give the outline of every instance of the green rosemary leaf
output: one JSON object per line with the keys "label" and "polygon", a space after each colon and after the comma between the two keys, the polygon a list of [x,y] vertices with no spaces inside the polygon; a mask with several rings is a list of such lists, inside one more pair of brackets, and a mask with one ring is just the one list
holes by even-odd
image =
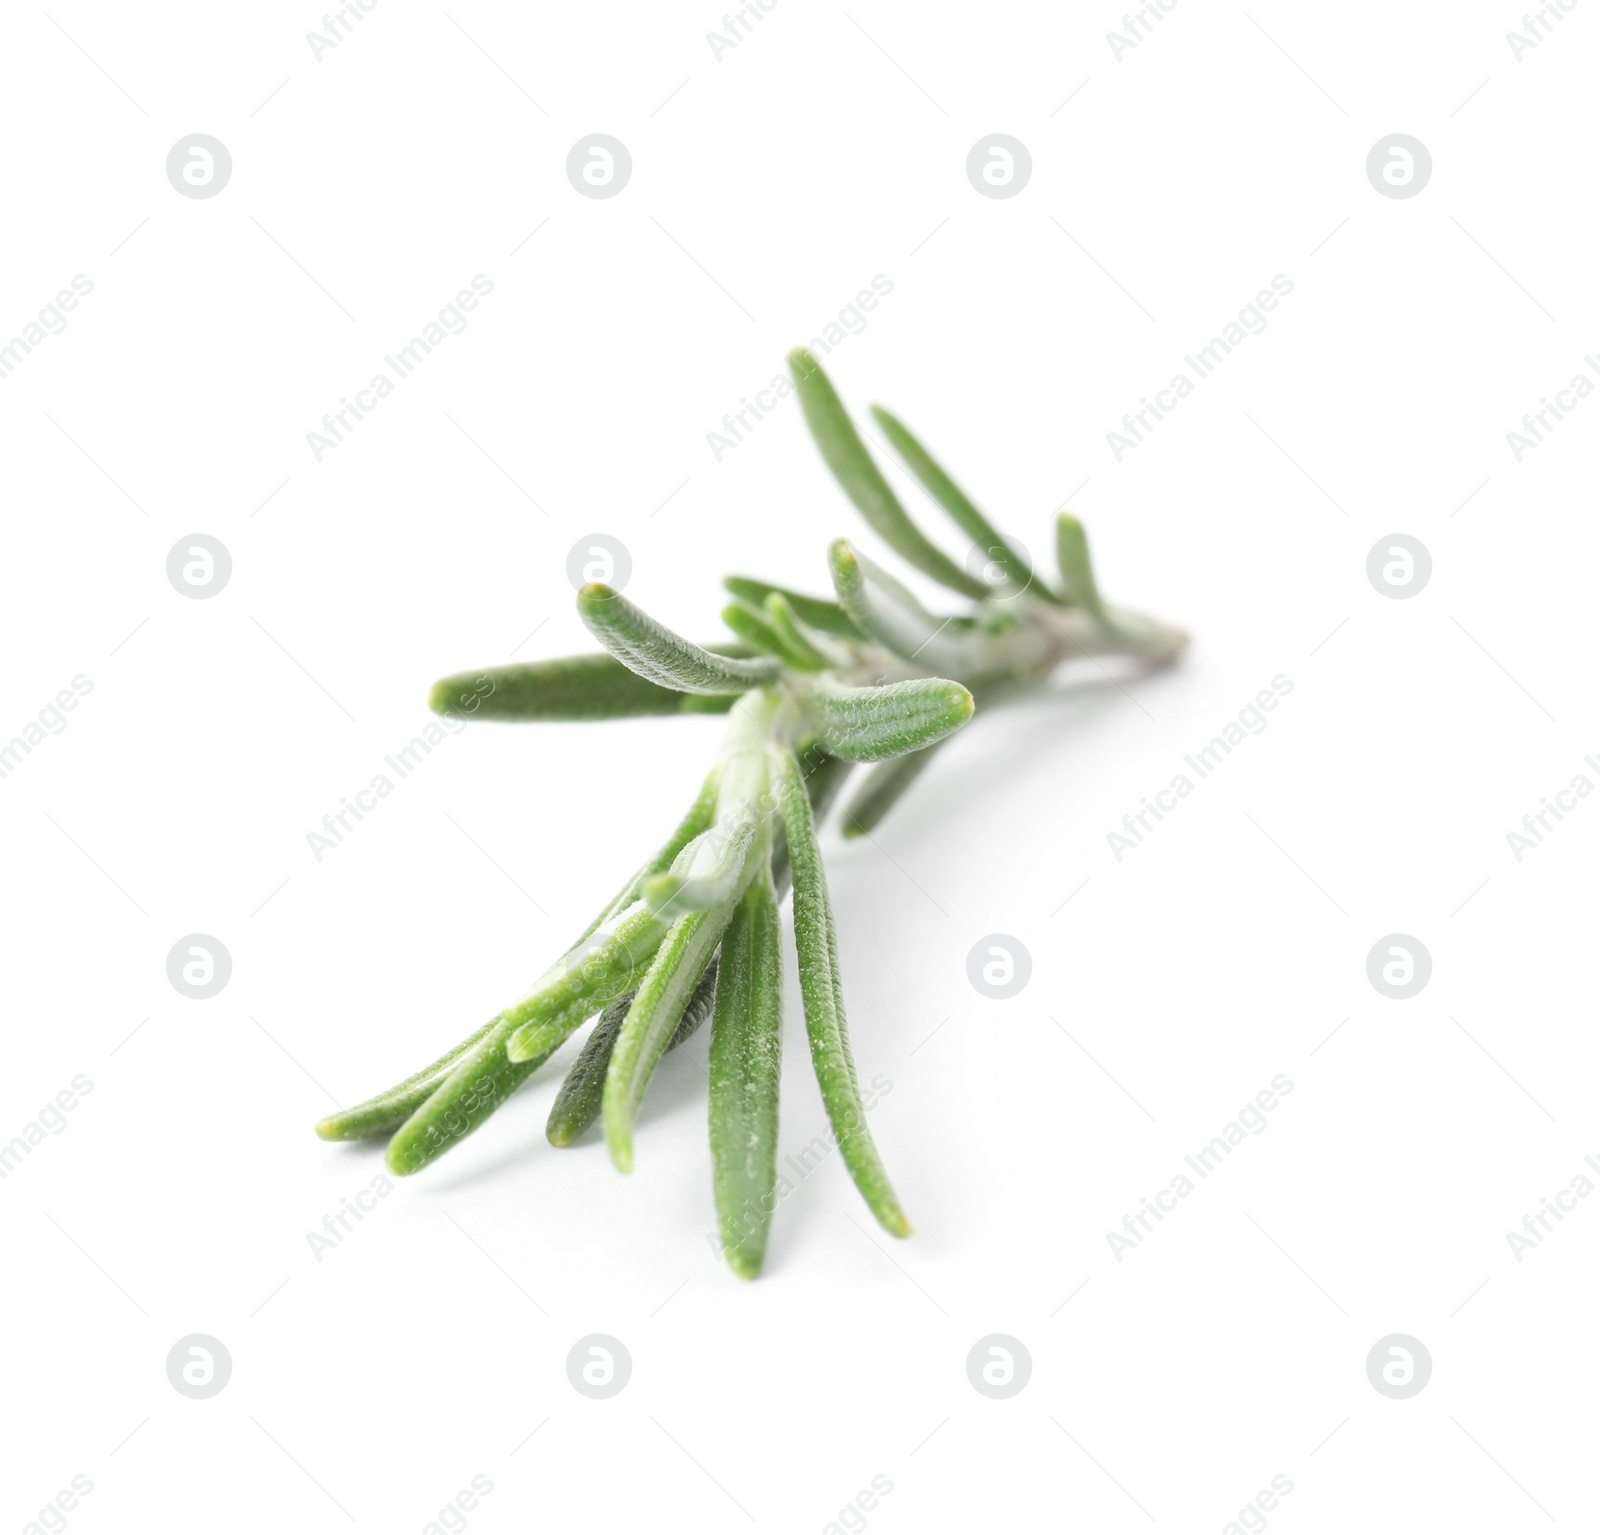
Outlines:
{"label": "green rosemary leaf", "polygon": [[[840,822],[841,833],[845,839],[853,839],[873,830],[928,766],[938,749],[945,744],[942,740],[930,747],[900,755],[873,766],[843,811]],[[975,709],[987,709],[1037,685],[1037,679],[1011,672],[972,679],[966,683],[974,699]]]}
{"label": "green rosemary leaf", "polygon": [[[783,633],[766,612],[754,608],[743,602],[735,602],[724,606],[721,615],[724,623],[754,649],[774,657],[782,664],[800,670],[821,669],[808,650],[792,646],[787,635]],[[819,665],[828,665],[824,658]]]}
{"label": "green rosemary leaf", "polygon": [[911,1229],[888,1180],[869,1129],[849,1045],[833,922],[821,856],[815,837],[810,805],[798,764],[791,753],[773,749],[773,783],[791,854],[794,882],[794,926],[806,1025],[813,1065],[829,1120],[846,1166],[872,1213],[890,1234],[908,1237]]}
{"label": "green rosemary leaf", "polygon": [[768,597],[775,593],[785,598],[801,620],[820,631],[848,639],[860,639],[865,637],[840,606],[829,600],[812,596],[750,578],[738,576],[727,576],[722,584],[734,595],[754,606],[763,607]]}
{"label": "green rosemary leaf", "polygon": [[[502,1016],[511,1026],[506,1051],[513,1062],[551,1054],[577,1026],[637,982],[669,931],[669,924],[641,903],[628,908],[609,931],[599,928],[572,949]],[[574,1008],[581,1005],[587,1010],[574,1014]]]}
{"label": "green rosemary leaf", "polygon": [[[344,1139],[404,1130],[391,1144],[389,1155],[396,1171],[415,1171],[474,1129],[575,1029],[618,994],[617,966],[622,965],[620,989],[626,992],[647,961],[665,926],[642,909],[617,927],[610,939],[589,944],[596,931],[632,906],[645,879],[667,867],[709,826],[715,813],[720,773],[711,771],[699,794],[666,843],[613,898],[563,957],[516,1007],[502,1013],[442,1058],[389,1091],[317,1124],[323,1138]],[[506,1047],[514,1036],[533,1046],[513,1058]]]}
{"label": "green rosemary leaf", "polygon": [[[515,1063],[505,1054],[505,1042],[514,1027],[503,1014],[426,1101],[402,1124],[386,1148],[385,1161],[390,1171],[403,1176],[415,1173],[467,1137],[496,1111],[546,1059],[549,1052]],[[576,1028],[594,1010],[579,1003],[568,1029]]]}
{"label": "green rosemary leaf", "polygon": [[[855,764],[827,754],[813,740],[796,748],[796,755],[811,805],[814,825],[820,826]],[[781,821],[773,827],[772,875],[779,901],[788,891],[790,878],[789,857]]]}
{"label": "green rosemary leaf", "polygon": [[821,675],[808,695],[807,703],[820,745],[832,755],[856,762],[873,762],[931,746],[965,724],[975,708],[971,693],[959,683],[939,678],[918,678],[877,687],[853,687]]}
{"label": "green rosemary leaf", "polygon": [[[790,664],[799,670],[821,670],[840,664],[844,658],[842,653],[832,654],[808,634],[791,603],[782,593],[776,591],[769,594],[762,606],[767,619],[784,643],[791,658]],[[840,647],[830,646],[831,651],[840,652]]]}
{"label": "green rosemary leaf", "polygon": [[450,675],[435,683],[429,694],[429,707],[441,716],[473,720],[516,721],[588,721],[613,718],[727,712],[732,699],[685,693],[663,687],[637,674],[608,653],[601,653],[491,667]]}
{"label": "green rosemary leaf", "polygon": [[814,824],[821,825],[844,783],[854,768],[855,763],[827,754],[814,740],[797,746],[794,753],[804,779],[812,810]]}
{"label": "green rosemary leaf", "polygon": [[711,1018],[718,983],[719,961],[714,957],[705,969],[667,1046],[669,1052],[677,1048],[696,1033]]}
{"label": "green rosemary leaf", "polygon": [[[565,1147],[577,1139],[600,1116],[606,1073],[616,1040],[636,993],[630,991],[609,1005],[595,1025],[562,1084],[547,1121],[546,1134],[552,1146]],[[667,1047],[669,1053],[691,1037],[711,1014],[718,986],[718,961],[713,958],[703,974]]]}
{"label": "green rosemary leaf", "polygon": [[[353,1139],[386,1134],[404,1124],[449,1077],[466,1056],[505,1021],[503,1012],[432,1064],[383,1093],[317,1123],[316,1131],[323,1139]],[[585,942],[601,925],[633,904],[644,879],[668,867],[684,847],[707,828],[715,814],[719,777],[715,768],[707,777],[695,801],[662,848],[626,884],[591,923],[568,952],[568,957],[581,954]],[[510,1030],[500,1029],[502,1043]]]}
{"label": "green rosemary leaf", "polygon": [[710,908],[728,900],[740,879],[758,825],[754,807],[749,807],[747,812],[723,822],[702,834],[669,871],[651,876],[645,883],[641,895],[652,911],[673,919],[690,911]]}
{"label": "green rosemary leaf", "polygon": [[985,566],[998,566],[1003,576],[995,583],[1019,590],[1029,587],[1033,573],[1026,555],[1010,545],[904,424],[884,407],[874,405],[869,409],[892,446],[930,495],[949,515],[976,548],[983,551]]}
{"label": "green rosemary leaf", "polygon": [[685,640],[644,613],[626,597],[601,583],[588,583],[578,592],[579,615],[591,631],[626,667],[652,682],[685,693],[722,695],[742,693],[776,678],[780,664],[770,656],[745,659],[724,657]]}
{"label": "green rosemary leaf", "polygon": [[598,1019],[563,1081],[547,1119],[546,1137],[553,1146],[564,1147],[576,1140],[598,1115],[606,1071],[617,1036],[636,993],[629,991],[610,1003]]}
{"label": "green rosemary leaf", "polygon": [[1114,628],[1099,592],[1090,557],[1086,533],[1080,521],[1068,512],[1057,516],[1057,556],[1064,593],[1069,603],[1083,608],[1103,627],[1109,630]]}
{"label": "green rosemary leaf", "polygon": [[[618,995],[615,966],[622,964],[625,974],[640,975],[665,931],[665,924],[643,907],[630,914],[631,928],[620,919],[637,901],[647,879],[673,866],[712,823],[716,812],[721,775],[719,768],[713,768],[702,784],[699,794],[663,847],[634,874],[535,988],[555,986],[557,999],[562,985],[575,972],[596,982],[609,1002]],[[576,1026],[562,1013],[550,1019],[547,1005],[512,1036],[511,1044],[518,1055],[549,1054]],[[593,938],[603,924],[618,923],[608,950],[607,941]],[[632,979],[620,990],[628,991]]]}
{"label": "green rosemary leaf", "polygon": [[346,1140],[363,1139],[388,1134],[405,1122],[447,1078],[460,1060],[500,1022],[498,1015],[439,1059],[386,1091],[348,1109],[342,1110],[317,1122],[315,1129],[319,1137],[328,1140]]}
{"label": "green rosemary leaf", "polygon": [[685,847],[708,828],[715,820],[721,776],[719,767],[714,767],[705,779],[695,800],[665,844],[638,870],[583,932],[577,942],[581,945],[604,923],[621,912],[638,899],[645,881],[651,876],[669,868]]}
{"label": "green rosemary leaf", "polygon": [[871,832],[929,764],[942,742],[930,747],[916,750],[882,762],[873,767],[842,813],[841,830],[846,840],[855,838]]}
{"label": "green rosemary leaf", "polygon": [[702,974],[720,942],[758,859],[747,857],[740,881],[729,900],[714,908],[690,912],[673,924],[641,982],[612,1052],[603,1093],[602,1111],[606,1139],[613,1163],[621,1173],[633,1170],[632,1130],[644,1092]]}
{"label": "green rosemary leaf", "polygon": [[929,541],[912,522],[869,453],[834,388],[813,357],[804,348],[792,350],[788,361],[806,420],[826,463],[870,526],[913,567],[954,590],[970,597],[982,597],[988,590]]}
{"label": "green rosemary leaf", "polygon": [[779,1083],[782,1053],[781,962],[776,895],[769,875],[763,870],[749,887],[723,939],[709,1062],[709,1118],[714,1194],[724,1255],[734,1273],[746,1279],[759,1275],[775,1205]]}
{"label": "green rosemary leaf", "polygon": [[[961,624],[960,620],[941,620],[928,613],[902,585],[854,549],[847,539],[836,539],[829,547],[830,571],[842,605],[853,621],[869,636],[901,658],[935,670],[961,670],[969,664],[958,637]],[[958,635],[948,633],[956,627]]]}
{"label": "green rosemary leaf", "polygon": [[[582,1021],[640,982],[673,928],[674,913],[658,913],[636,896],[658,872],[667,852],[677,846],[669,868],[680,889],[690,878],[711,874],[719,846],[710,843],[705,863],[700,862],[709,832],[699,831],[679,840],[708,813],[707,799],[717,794],[721,774],[714,769],[693,806],[666,847],[617,896],[598,921],[504,1016],[518,1026],[507,1042],[507,1054],[514,1061],[550,1054]],[[728,902],[738,899],[748,875],[753,838],[745,835],[738,843],[748,855]],[[744,806],[724,824],[730,833],[754,811]],[[570,1009],[580,999],[588,1000],[588,1011],[573,1019]]]}

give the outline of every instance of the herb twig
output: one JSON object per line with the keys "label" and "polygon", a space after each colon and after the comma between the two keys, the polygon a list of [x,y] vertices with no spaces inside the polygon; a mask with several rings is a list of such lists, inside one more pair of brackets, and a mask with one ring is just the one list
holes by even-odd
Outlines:
{"label": "herb twig", "polygon": [[836,936],[817,830],[854,763],[872,764],[841,819],[845,837],[870,833],[977,709],[1045,684],[1067,658],[1120,655],[1152,668],[1172,661],[1187,641],[1181,632],[1103,601],[1081,524],[1067,512],[1056,521],[1059,588],[1053,590],[895,415],[874,406],[876,424],[970,545],[960,562],[929,540],[899,502],[820,365],[802,349],[789,358],[796,394],[824,459],[875,533],[913,568],[969,600],[965,612],[933,614],[897,578],[842,538],[827,551],[835,598],[816,597],[745,576],[728,576],[730,644],[699,645],[675,633],[610,586],[586,585],[577,609],[603,653],[468,671],[441,679],[429,698],[437,713],[469,720],[551,721],[726,712],[725,741],[699,795],[669,837],[527,992],[435,1062],[380,1095],[317,1123],[325,1139],[388,1137],[387,1165],[413,1174],[474,1131],[587,1021],[600,1015],[556,1095],[546,1129],[552,1145],[572,1145],[598,1119],[617,1169],[632,1170],[637,1113],[661,1058],[711,1019],[709,1107],[713,1192],[725,1258],[741,1278],[760,1273],[776,1202],[781,1020],[780,902],[792,879],[794,939],[813,1071],[842,1161],[879,1224],[897,1238],[911,1233],[868,1126],[849,1040]]}

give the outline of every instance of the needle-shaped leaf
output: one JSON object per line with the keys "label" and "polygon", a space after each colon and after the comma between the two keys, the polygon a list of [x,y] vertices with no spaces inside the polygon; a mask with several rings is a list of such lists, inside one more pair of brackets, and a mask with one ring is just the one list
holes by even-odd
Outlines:
{"label": "needle-shaped leaf", "polygon": [[[442,716],[472,720],[515,721],[581,721],[657,715],[720,713],[732,706],[726,698],[684,693],[657,684],[635,673],[609,653],[594,654],[490,667],[450,675],[435,683],[429,694],[429,707]],[[743,655],[743,646],[727,648]]]}
{"label": "needle-shaped leaf", "polygon": [[[722,773],[712,767],[688,811],[661,847],[612,899],[565,954],[535,983],[531,996],[553,992],[557,998],[575,974],[598,987],[608,1002],[628,987],[616,984],[619,975],[640,974],[666,932],[666,924],[645,906],[633,909],[646,879],[674,865],[714,819]],[[512,1036],[518,1055],[547,1055],[578,1025],[547,1003],[528,1012],[524,1027]],[[608,935],[594,936],[608,926]]]}
{"label": "needle-shaped leaf", "polygon": [[[797,746],[794,753],[804,780],[811,805],[814,825],[820,826],[855,765],[851,762],[829,755],[814,740]],[[787,885],[780,885],[780,896],[787,890]],[[781,832],[781,821],[776,828]]]}
{"label": "needle-shaped leaf", "polygon": [[688,844],[710,827],[716,815],[721,777],[720,765],[708,773],[696,798],[668,839],[652,858],[646,861],[580,935],[578,943],[582,944],[605,922],[616,916],[638,899],[645,882],[649,877],[669,868]]}
{"label": "needle-shaped leaf", "polygon": [[870,412],[897,453],[920,482],[982,554],[985,570],[995,570],[994,583],[1018,590],[1028,588],[1033,574],[1027,556],[1007,541],[903,423],[885,408],[873,405]]}
{"label": "needle-shaped leaf", "polygon": [[[609,1005],[594,1026],[562,1084],[547,1121],[546,1134],[552,1146],[565,1147],[577,1139],[600,1116],[605,1079],[612,1051],[635,994],[631,991]],[[706,968],[667,1046],[670,1053],[696,1032],[711,1015],[718,984],[718,961],[714,959]]]}
{"label": "needle-shaped leaf", "polygon": [[[870,769],[841,814],[840,827],[843,837],[849,840],[866,834],[874,829],[931,762],[943,741],[932,746],[883,761]],[[1028,678],[1008,673],[997,677],[971,679],[968,684],[977,708],[986,709],[1027,688]]]}
{"label": "needle-shaped leaf", "polygon": [[620,1172],[633,1170],[633,1126],[647,1086],[701,976],[718,945],[760,857],[764,860],[765,850],[750,847],[738,886],[728,900],[714,908],[690,912],[673,924],[641,981],[613,1050],[607,1073],[602,1110],[606,1139],[613,1163]]}
{"label": "needle-shaped leaf", "polygon": [[342,1110],[317,1122],[315,1129],[320,1138],[330,1140],[355,1140],[388,1134],[405,1122],[448,1077],[464,1056],[500,1022],[498,1015],[442,1057],[390,1089],[348,1109]]}
{"label": "needle-shaped leaf", "polygon": [[1102,626],[1108,629],[1114,628],[1098,589],[1090,557],[1086,533],[1080,521],[1068,512],[1057,516],[1057,556],[1064,593],[1069,603],[1084,609]]}
{"label": "needle-shaped leaf", "polygon": [[848,540],[838,538],[829,547],[830,571],[842,605],[853,621],[871,638],[905,660],[918,663],[930,669],[952,671],[969,669],[973,660],[962,643],[965,621],[936,618],[927,612],[901,584],[855,550]]}
{"label": "needle-shaped leaf", "polygon": [[[855,764],[829,755],[813,741],[799,747],[795,753],[811,804],[814,825],[820,826]],[[780,820],[774,827],[772,870],[774,885],[779,901],[788,892],[790,880],[789,859],[786,840]]]}
{"label": "needle-shaped leaf", "polygon": [[[403,1176],[415,1173],[467,1137],[496,1111],[548,1057],[549,1052],[515,1063],[505,1054],[505,1042],[514,1026],[502,1015],[419,1108],[400,1127],[386,1148],[385,1161],[390,1171]],[[579,1004],[568,1028],[575,1028],[593,1011]]]}
{"label": "needle-shaped leaf", "polygon": [[741,601],[728,604],[722,609],[722,619],[731,630],[755,650],[774,657],[782,664],[798,670],[816,670],[819,666],[807,649],[791,646],[787,635],[783,633],[764,610],[758,610]]}
{"label": "needle-shaped leaf", "polygon": [[751,844],[757,833],[757,817],[752,806],[744,813],[724,821],[701,834],[670,871],[653,875],[645,881],[642,894],[652,911],[674,919],[689,911],[708,909],[727,900],[739,882]]}
{"label": "needle-shaped leaf", "polygon": [[840,606],[830,600],[812,596],[751,578],[730,575],[724,579],[724,586],[731,593],[753,606],[763,606],[769,596],[775,593],[784,597],[799,617],[814,629],[848,639],[860,639],[865,637]]}
{"label": "needle-shaped leaf", "polygon": [[763,604],[765,616],[784,643],[792,659],[791,664],[802,670],[819,670],[842,664],[847,660],[839,646],[828,643],[827,648],[808,632],[788,599],[780,592],[769,593]]}
{"label": "needle-shaped leaf", "polygon": [[[547,1048],[537,1048],[523,1060],[511,1060],[505,1045],[518,1026],[510,1013],[502,1013],[428,1068],[363,1104],[321,1122],[316,1129],[325,1138],[356,1138],[406,1126],[406,1133],[391,1145],[390,1156],[397,1171],[415,1171],[472,1131],[577,1027],[597,1009],[606,989],[578,999],[552,1018],[540,1012]],[[572,994],[570,973],[577,970],[579,981],[600,965],[589,941],[595,932],[634,903],[643,880],[667,867],[709,824],[715,812],[720,774],[715,769],[707,777],[698,796],[662,848],[624,886],[545,979],[547,997]],[[649,931],[641,925],[635,931],[636,940],[642,934],[639,974],[648,956]]]}
{"label": "needle-shaped leaf", "polygon": [[[400,1127],[448,1080],[460,1063],[495,1030],[501,1042],[494,1047],[497,1054],[510,1030],[501,1028],[505,1015],[501,1013],[438,1060],[383,1093],[317,1123],[316,1132],[325,1139],[354,1139],[385,1134]],[[584,944],[601,925],[633,903],[644,880],[670,865],[685,846],[708,827],[715,813],[720,774],[714,769],[705,779],[698,797],[660,850],[629,881],[587,927],[568,955],[580,953]]]}
{"label": "needle-shaped leaf", "polygon": [[967,723],[974,709],[972,694],[959,683],[939,678],[918,678],[877,687],[854,687],[824,675],[818,677],[806,701],[819,744],[831,755],[855,762],[874,762],[929,747]]}
{"label": "needle-shaped leaf", "polygon": [[[551,1054],[577,1026],[637,982],[669,930],[669,923],[638,902],[610,925],[599,928],[572,949],[502,1016],[512,1026],[506,1044],[510,1060],[522,1061]],[[587,1011],[573,1012],[581,1004]]]}
{"label": "needle-shaped leaf", "polygon": [[938,746],[910,752],[874,765],[841,814],[840,827],[844,838],[852,839],[866,834],[873,830],[929,764]]}
{"label": "needle-shaped leaf", "polygon": [[[637,984],[670,929],[673,914],[658,914],[638,897],[651,878],[665,869],[682,879],[697,872],[701,841],[720,794],[721,770],[713,769],[696,800],[664,847],[629,881],[585,933],[505,1016],[518,1026],[506,1043],[511,1060],[548,1056],[585,1019]],[[580,998],[591,1003],[587,1012],[574,1019],[569,1008]]]}
{"label": "needle-shaped leaf", "polygon": [[773,750],[773,783],[790,850],[794,885],[793,915],[803,1004],[813,1064],[827,1114],[847,1169],[870,1209],[886,1231],[902,1238],[912,1230],[892,1189],[870,1133],[849,1044],[833,921],[821,856],[815,837],[810,805],[798,764],[790,752]]}
{"label": "needle-shaped leaf", "polygon": [[714,1191],[722,1249],[732,1271],[743,1278],[755,1278],[760,1271],[776,1197],[776,1172],[780,1066],[782,1057],[781,970],[778,912],[773,884],[764,869],[750,885],[723,938],[709,1061],[709,1117]]}
{"label": "needle-shaped leaf", "polygon": [[873,530],[912,566],[950,588],[970,597],[984,596],[989,588],[966,572],[926,538],[908,516],[867,449],[830,381],[808,351],[801,347],[790,352],[789,363],[806,420],[826,463]]}
{"label": "needle-shaped leaf", "polygon": [[776,678],[780,664],[770,656],[745,659],[724,657],[684,639],[650,617],[619,592],[600,583],[588,583],[578,593],[579,616],[606,648],[631,670],[650,681],[686,693],[718,695],[739,694]]}

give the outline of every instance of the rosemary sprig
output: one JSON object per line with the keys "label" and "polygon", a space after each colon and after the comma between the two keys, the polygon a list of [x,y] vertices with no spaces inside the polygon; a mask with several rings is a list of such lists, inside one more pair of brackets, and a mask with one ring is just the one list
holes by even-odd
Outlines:
{"label": "rosemary sprig", "polygon": [[1055,529],[1061,588],[1053,591],[896,416],[873,407],[881,431],[971,546],[961,563],[927,539],[892,492],[822,368],[802,349],[789,358],[801,407],[824,458],[873,530],[912,567],[972,601],[968,612],[934,615],[896,578],[842,538],[827,551],[837,601],[742,576],[728,576],[730,644],[700,646],[671,631],[610,586],[585,585],[577,609],[604,653],[461,672],[436,683],[429,701],[444,716],[499,721],[559,721],[693,713],[727,713],[725,743],[699,794],[670,836],[604,907],[565,954],[517,1000],[432,1064],[372,1099],[317,1123],[324,1139],[390,1136],[386,1162],[397,1173],[414,1173],[474,1131],[588,1020],[601,1015],[560,1086],[546,1128],[551,1144],[570,1145],[600,1118],[614,1164],[631,1170],[638,1110],[661,1058],[712,1018],[709,1102],[714,1201],[727,1263],[742,1278],[760,1272],[775,1204],[782,995],[778,905],[793,878],[795,942],[813,1070],[842,1161],[881,1226],[897,1237],[911,1232],[870,1133],[849,1043],[835,929],[816,831],[854,763],[873,764],[841,820],[846,837],[870,833],[978,706],[1044,685],[1066,658],[1119,654],[1152,667],[1172,661],[1187,641],[1179,631],[1103,602],[1078,519],[1062,513]]}

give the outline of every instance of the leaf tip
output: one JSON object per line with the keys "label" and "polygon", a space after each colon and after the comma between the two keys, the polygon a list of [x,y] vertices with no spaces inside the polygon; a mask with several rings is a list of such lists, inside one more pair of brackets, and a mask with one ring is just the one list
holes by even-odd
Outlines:
{"label": "leaf tip", "polygon": [[750,1255],[736,1249],[730,1249],[727,1255],[728,1267],[735,1276],[743,1280],[750,1281],[759,1278],[762,1266],[762,1257]]}
{"label": "leaf tip", "polygon": [[652,911],[659,913],[670,904],[683,887],[683,879],[668,872],[664,872],[648,877],[641,890],[641,896]]}
{"label": "leaf tip", "polygon": [[1082,525],[1081,520],[1071,511],[1063,508],[1057,512],[1057,525],[1066,525],[1081,529]]}
{"label": "leaf tip", "polygon": [[528,1048],[528,1042],[520,1036],[514,1036],[506,1043],[506,1054],[509,1061],[514,1064],[520,1064],[532,1058],[535,1052]]}
{"label": "leaf tip", "polygon": [[385,1152],[384,1162],[387,1169],[397,1176],[408,1176],[416,1171],[418,1165],[410,1156],[407,1149],[401,1142],[401,1138],[398,1133],[390,1142]]}

